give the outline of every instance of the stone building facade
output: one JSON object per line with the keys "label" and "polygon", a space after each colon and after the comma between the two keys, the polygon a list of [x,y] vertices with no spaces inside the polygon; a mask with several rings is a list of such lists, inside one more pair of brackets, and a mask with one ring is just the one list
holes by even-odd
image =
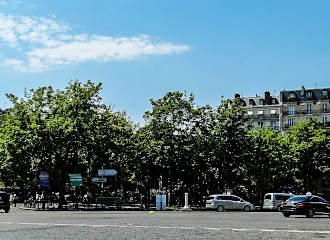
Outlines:
{"label": "stone building facade", "polygon": [[281,91],[279,96],[271,95],[269,91],[265,92],[264,96],[247,97],[249,98],[242,97],[237,93],[234,98],[240,98],[241,105],[247,109],[247,112],[245,116],[248,120],[247,125],[253,129],[268,126],[275,130],[286,131],[297,122],[314,119],[324,124],[330,123],[330,88],[310,89],[305,89],[303,86],[300,90]]}

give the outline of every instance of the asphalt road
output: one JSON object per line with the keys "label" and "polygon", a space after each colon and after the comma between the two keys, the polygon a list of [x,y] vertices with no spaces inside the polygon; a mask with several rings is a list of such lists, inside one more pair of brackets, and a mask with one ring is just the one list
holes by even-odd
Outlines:
{"label": "asphalt road", "polygon": [[311,219],[301,216],[284,218],[281,213],[273,212],[225,212],[219,213],[211,211],[191,212],[170,211],[150,213],[143,211],[38,211],[24,210],[13,207],[8,214],[0,212],[0,239],[80,239],[291,239],[330,239],[330,218],[327,216],[315,217]]}

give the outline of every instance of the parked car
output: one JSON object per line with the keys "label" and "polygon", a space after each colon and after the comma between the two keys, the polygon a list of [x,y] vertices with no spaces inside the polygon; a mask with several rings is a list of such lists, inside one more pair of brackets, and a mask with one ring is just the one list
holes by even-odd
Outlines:
{"label": "parked car", "polygon": [[280,211],[280,204],[285,201],[291,197],[295,196],[294,195],[290,193],[268,193],[264,195],[263,209],[268,210],[275,210]]}
{"label": "parked car", "polygon": [[330,218],[330,203],[322,198],[318,196],[314,195],[302,195],[298,196],[295,196],[290,198],[286,201],[282,203],[281,204],[281,208],[280,206],[281,211],[285,217],[289,217],[291,215],[306,215],[306,217],[311,218],[315,215],[328,215]]}
{"label": "parked car", "polygon": [[10,209],[10,203],[9,198],[10,200],[9,194],[5,193],[7,192],[0,191],[0,209],[4,210],[6,214],[7,213],[8,213]]}
{"label": "parked car", "polygon": [[214,209],[218,211],[219,212],[221,212],[225,210],[243,210],[247,212],[255,210],[255,209],[254,205],[249,202],[248,202],[237,196],[233,195],[218,194],[214,194],[207,197],[206,202],[206,208],[209,209]]}

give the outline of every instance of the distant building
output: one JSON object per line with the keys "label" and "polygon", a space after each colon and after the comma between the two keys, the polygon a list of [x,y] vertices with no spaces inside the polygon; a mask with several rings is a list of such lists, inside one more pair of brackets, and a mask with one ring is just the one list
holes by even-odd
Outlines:
{"label": "distant building", "polygon": [[239,98],[242,106],[246,107],[247,111],[245,117],[248,118],[248,125],[252,127],[252,129],[268,126],[275,130],[279,130],[280,126],[279,115],[280,117],[281,109],[280,100],[279,96],[271,96],[270,92],[266,91],[263,97],[262,96],[258,96],[246,98],[241,98],[238,93],[234,98]]}
{"label": "distant building", "polygon": [[279,96],[272,96],[269,91],[265,91],[264,96],[247,97],[249,98],[242,97],[237,93],[234,98],[239,98],[241,105],[245,107],[247,111],[245,116],[248,120],[247,125],[254,129],[268,126],[275,130],[286,131],[297,122],[306,120],[315,119],[322,123],[327,124],[330,120],[330,88],[316,89],[306,89],[303,87],[299,90],[281,91]]}
{"label": "distant building", "polygon": [[295,124],[296,122],[313,119],[317,120],[322,123],[325,124],[330,121],[330,117],[329,96],[330,88],[318,89],[305,89],[303,85],[300,90],[282,91],[280,93],[280,97],[282,108],[282,113],[280,121],[282,126],[281,130],[286,130]]}

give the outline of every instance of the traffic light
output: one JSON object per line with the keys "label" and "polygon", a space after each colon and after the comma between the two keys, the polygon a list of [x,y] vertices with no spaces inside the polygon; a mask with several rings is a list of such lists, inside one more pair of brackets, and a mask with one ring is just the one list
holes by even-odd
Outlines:
{"label": "traffic light", "polygon": [[31,178],[27,177],[27,181],[31,180],[29,179]]}

